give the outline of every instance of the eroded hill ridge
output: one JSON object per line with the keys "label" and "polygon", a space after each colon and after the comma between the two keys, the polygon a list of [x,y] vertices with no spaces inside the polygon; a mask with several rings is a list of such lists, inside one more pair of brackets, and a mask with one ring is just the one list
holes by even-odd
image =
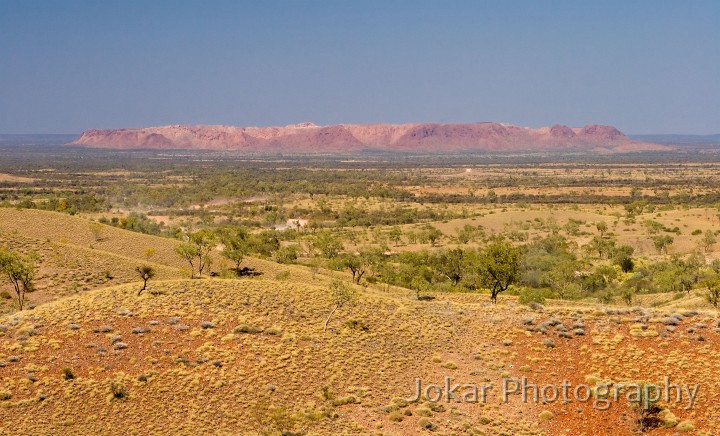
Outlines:
{"label": "eroded hill ridge", "polygon": [[520,151],[533,150],[566,151],[582,150],[598,152],[625,152],[665,150],[667,146],[631,140],[615,127],[592,124],[579,128],[557,125],[536,129],[515,126],[502,123],[483,122],[477,123],[355,124],[346,124],[327,126],[319,126],[312,123],[303,123],[279,127],[238,127],[218,125],[177,125],[156,127],[94,130],[87,130],[71,144],[102,148],[131,149],[187,149],[232,150],[263,153],[349,153],[369,150],[389,152],[422,152],[433,153],[477,151]]}

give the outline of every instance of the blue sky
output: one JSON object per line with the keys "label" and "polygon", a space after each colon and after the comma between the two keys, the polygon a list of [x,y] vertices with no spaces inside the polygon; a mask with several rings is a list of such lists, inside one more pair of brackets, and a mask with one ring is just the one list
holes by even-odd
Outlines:
{"label": "blue sky", "polygon": [[317,1],[78,1],[0,0],[0,133],[76,133],[89,128],[134,127],[186,123],[248,126],[279,125],[308,121],[320,124],[350,123],[457,122],[497,121],[533,127],[558,123],[579,126],[589,123],[613,124],[627,133],[720,133],[720,1],[550,1],[359,1],[339,0]]}

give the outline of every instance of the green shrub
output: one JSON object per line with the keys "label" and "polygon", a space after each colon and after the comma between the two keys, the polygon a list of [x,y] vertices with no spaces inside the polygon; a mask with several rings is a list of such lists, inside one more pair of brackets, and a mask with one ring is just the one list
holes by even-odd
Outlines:
{"label": "green shrub", "polygon": [[344,324],[350,329],[355,330],[359,330],[365,332],[369,331],[369,326],[364,322],[361,320],[353,319],[348,321]]}
{"label": "green shrub", "polygon": [[425,407],[420,407],[415,409],[415,414],[419,416],[423,416],[427,417],[432,415],[432,411],[429,408]]}
{"label": "green shrub", "polygon": [[424,429],[428,430],[433,431],[437,428],[436,425],[426,418],[421,418],[418,422],[419,426]]}
{"label": "green shrub", "polygon": [[281,281],[282,281],[286,280],[290,278],[291,274],[289,271],[284,270],[279,272],[275,275],[275,279]]}
{"label": "green shrub", "polygon": [[71,368],[67,368],[67,367],[62,369],[63,378],[66,380],[71,380],[75,378],[75,376]]}
{"label": "green shrub", "polygon": [[523,288],[520,292],[518,300],[519,304],[530,305],[531,303],[544,304],[545,302],[545,298],[542,291],[534,289],[527,288]]}
{"label": "green shrub", "polygon": [[113,381],[111,384],[111,388],[112,398],[115,400],[124,400],[128,398],[129,394],[127,388],[123,384]]}
{"label": "green shrub", "polygon": [[400,422],[404,419],[404,415],[398,411],[393,411],[395,412],[391,412],[388,416],[389,420],[393,422]]}
{"label": "green shrub", "polygon": [[677,425],[676,430],[682,432],[689,432],[694,430],[695,429],[694,424],[690,421],[682,421]]}
{"label": "green shrub", "polygon": [[243,324],[243,325],[238,326],[232,331],[237,334],[239,333],[254,334],[259,333],[263,330],[261,329],[256,327]]}

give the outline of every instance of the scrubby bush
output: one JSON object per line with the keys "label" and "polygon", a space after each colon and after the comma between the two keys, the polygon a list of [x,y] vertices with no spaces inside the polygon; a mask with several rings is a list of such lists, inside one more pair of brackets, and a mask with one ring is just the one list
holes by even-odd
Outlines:
{"label": "scrubby bush", "polygon": [[529,305],[532,303],[541,304],[545,304],[545,298],[544,293],[540,290],[527,288],[523,288],[519,294],[518,301],[520,304]]}

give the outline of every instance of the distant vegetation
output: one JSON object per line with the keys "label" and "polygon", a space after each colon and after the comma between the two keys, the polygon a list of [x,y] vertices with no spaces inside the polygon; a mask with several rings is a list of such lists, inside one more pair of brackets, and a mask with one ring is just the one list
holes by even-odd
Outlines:
{"label": "distant vegetation", "polygon": [[[21,160],[14,154],[0,165],[0,312],[0,414],[20,433],[106,433],[120,427],[127,433],[192,431],[213,426],[239,434],[415,433],[425,431],[452,434],[555,434],[560,427],[579,435],[607,416],[579,413],[578,404],[543,404],[536,409],[436,404],[426,398],[408,401],[409,380],[447,374],[458,380],[484,380],[498,386],[510,377],[529,376],[536,382],[583,381],[596,391],[605,384],[658,381],[668,374],[680,383],[702,382],[710,392],[720,389],[713,375],[720,322],[720,291],[718,165],[711,162],[642,162],[619,156],[601,163],[527,161],[538,157],[442,157],[432,162],[416,156],[392,163],[379,156],[346,161],[251,158],[166,153],[110,154],[84,150],[86,159]],[[687,411],[665,402],[626,401],[603,422],[620,435],[663,427],[684,431],[718,428],[720,415],[712,396],[701,395],[696,409]]]}
{"label": "distant vegetation", "polygon": [[[33,162],[11,168],[17,178],[0,185],[0,203],[6,207],[39,209],[84,215],[96,222],[89,228],[99,244],[106,238],[107,226],[179,240],[174,252],[185,262],[189,276],[222,275],[243,276],[243,259],[250,256],[350,273],[354,283],[408,287],[419,299],[429,291],[489,291],[493,300],[503,292],[528,298],[594,299],[598,301],[634,304],[639,296],[655,293],[701,291],[720,274],[720,269],[709,255],[716,251],[720,206],[716,164],[702,161],[671,165],[651,161],[628,164],[622,154],[601,165],[562,162],[529,165],[519,157],[505,158],[514,168],[506,171],[501,163],[474,163],[472,159],[445,157],[445,166],[415,157],[391,165],[382,159],[342,163],[330,160],[240,160],[217,155],[213,164],[198,164],[190,151],[169,159],[138,159],[122,153],[123,171],[109,165],[104,152],[86,150],[86,160]],[[534,219],[504,221],[502,226],[483,224],[494,215],[513,211],[532,211]],[[705,214],[690,229],[679,220],[662,218],[693,207]],[[492,251],[499,246],[518,254],[507,257],[508,265],[490,265],[501,254]],[[218,250],[233,268],[222,272],[211,254]],[[505,278],[493,277],[494,266],[509,272]],[[563,218],[556,218],[554,210],[562,210]],[[582,217],[594,212],[592,220]],[[662,153],[653,158],[662,161]]]}

